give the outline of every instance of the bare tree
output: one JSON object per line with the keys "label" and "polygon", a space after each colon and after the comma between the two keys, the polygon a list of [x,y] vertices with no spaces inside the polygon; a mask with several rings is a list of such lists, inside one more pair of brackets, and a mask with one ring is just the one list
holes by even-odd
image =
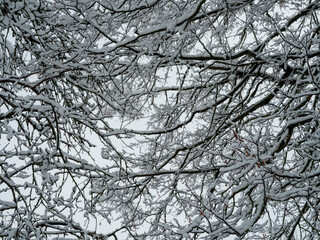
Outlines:
{"label": "bare tree", "polygon": [[[320,239],[320,130],[319,123],[320,65],[320,26],[319,22],[320,2],[316,0],[114,0],[31,0],[17,1],[1,0],[0,5],[1,50],[0,105],[0,237],[4,239],[114,239],[127,237],[132,239]],[[102,160],[92,153],[102,145]]]}

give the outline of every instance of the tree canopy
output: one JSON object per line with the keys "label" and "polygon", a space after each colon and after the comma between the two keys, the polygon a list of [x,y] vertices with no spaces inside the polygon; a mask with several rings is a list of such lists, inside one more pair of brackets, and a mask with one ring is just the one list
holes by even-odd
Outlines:
{"label": "tree canopy", "polygon": [[319,123],[320,101],[320,26],[319,22],[320,2],[315,0],[56,0],[0,0],[0,237],[4,239],[282,239],[320,239],[320,128]]}

